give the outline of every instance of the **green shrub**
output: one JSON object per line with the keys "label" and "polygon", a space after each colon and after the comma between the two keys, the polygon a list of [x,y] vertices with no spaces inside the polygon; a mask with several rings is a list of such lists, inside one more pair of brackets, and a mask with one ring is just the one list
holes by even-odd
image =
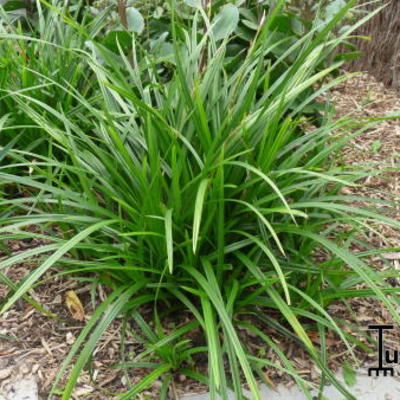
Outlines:
{"label": "green shrub", "polygon": [[[16,148],[13,142],[1,149],[0,181],[3,187],[1,231],[3,239],[32,237],[45,238],[52,243],[0,260],[0,269],[37,256],[42,263],[20,282],[13,283],[2,273],[0,278],[11,287],[0,312],[8,310],[21,296],[37,306],[27,293],[33,285],[38,285],[43,274],[54,266],[61,266],[65,273],[110,286],[110,294],[94,313],[76,341],[61,368],[55,383],[56,389],[70,364],[74,363],[61,397],[68,400],[80,373],[111,321],[123,314],[131,332],[146,345],[144,351],[121,366],[127,368],[146,362],[154,368],[148,376],[119,398],[130,399],[162,375],[165,389],[176,371],[207,383],[213,397],[218,393],[226,400],[228,387],[233,388],[238,399],[243,397],[241,386],[243,376],[256,400],[260,398],[254,374],[272,363],[252,352],[237,330],[243,326],[257,336],[282,359],[284,367],[275,366],[291,375],[310,399],[311,385],[303,379],[272,339],[260,327],[266,327],[293,338],[306,349],[327,378],[349,399],[355,399],[335,378],[324,361],[324,349],[315,348],[304,327],[304,320],[321,333],[335,331],[349,348],[353,339],[325,309],[334,298],[348,296],[361,282],[368,287],[362,295],[374,295],[384,303],[398,323],[397,298],[383,276],[363,261],[364,253],[354,254],[348,249],[370,222],[377,221],[399,227],[398,223],[373,211],[347,205],[352,198],[338,193],[343,186],[353,185],[368,172],[335,166],[333,158],[351,136],[331,135],[355,123],[349,117],[333,122],[328,112],[319,128],[304,134],[304,113],[307,106],[346,76],[335,78],[316,89],[316,85],[340,67],[340,62],[321,70],[320,65],[356,26],[347,29],[339,38],[330,34],[355,2],[349,2],[333,19],[313,28],[272,63],[270,58],[277,44],[269,30],[285,1],[267,15],[238,67],[227,74],[226,61],[232,31],[225,32],[224,37],[215,37],[216,27],[205,33],[197,29],[208,16],[199,8],[188,27],[173,17],[170,28],[174,59],[165,73],[156,54],[132,39],[129,52],[116,54],[94,39],[88,50],[69,48],[68,53],[95,90],[90,94],[65,82],[63,87],[50,71],[42,77],[53,90],[60,91],[60,101],[55,104],[30,93],[31,88],[7,92],[19,111],[52,147],[47,153],[37,154],[30,150]],[[190,361],[205,352],[209,362],[209,377],[202,375]],[[192,343],[189,335],[200,327],[207,345],[199,347]],[[166,334],[165,320],[178,319],[180,315],[187,316],[175,331]],[[272,81],[275,69],[291,54],[297,54],[292,63]],[[335,238],[333,234],[337,223],[346,223],[350,228]],[[55,45],[38,38],[37,43],[50,55]],[[16,116],[2,119],[4,128],[15,129]],[[324,249],[327,260],[317,265],[314,259],[317,250]],[[140,313],[145,308],[154,310],[151,321]],[[73,111],[63,108],[66,97],[75,104]],[[65,15],[65,19],[89,39],[82,29]],[[17,39],[27,45],[31,39],[21,33]],[[14,33],[2,33],[3,40],[16,38]],[[32,71],[33,76],[43,74],[41,69]],[[365,124],[354,135],[370,127]],[[19,56],[9,54],[16,64]],[[34,224],[36,233],[26,229]],[[42,59],[50,69],[50,60]]]}

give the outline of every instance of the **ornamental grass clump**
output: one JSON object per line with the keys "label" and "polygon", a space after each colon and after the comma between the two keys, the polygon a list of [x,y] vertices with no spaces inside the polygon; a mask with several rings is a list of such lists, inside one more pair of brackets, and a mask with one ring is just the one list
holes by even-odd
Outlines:
{"label": "ornamental grass clump", "polygon": [[[333,121],[327,109],[320,127],[305,132],[304,110],[330,88],[348,78],[344,74],[324,81],[343,64],[320,66],[357,26],[348,27],[337,37],[331,33],[354,4],[352,0],[330,20],[315,26],[298,41],[288,43],[286,52],[272,64],[270,54],[278,44],[271,39],[270,27],[286,3],[282,1],[262,19],[252,42],[237,67],[227,74],[227,47],[232,37],[232,29],[215,38],[215,26],[201,8],[195,9],[189,26],[172,16],[170,38],[174,54],[163,62],[133,37],[129,52],[112,53],[87,34],[88,47],[66,49],[79,61],[85,74],[93,80],[90,92],[83,93],[65,81],[63,86],[50,74],[30,70],[74,102],[74,115],[64,109],[62,102],[47,103],[27,90],[6,90],[18,110],[45,139],[46,151],[36,153],[16,146],[14,141],[2,147],[0,177],[2,192],[0,230],[3,240],[33,237],[46,239],[46,244],[0,260],[0,269],[35,258],[39,264],[20,282],[13,282],[2,273],[0,277],[11,289],[0,310],[4,313],[21,297],[40,307],[28,294],[29,289],[40,284],[46,272],[57,266],[72,277],[85,277],[95,288],[99,283],[109,287],[107,298],[98,306],[73,345],[56,378],[53,391],[68,400],[80,374],[104,332],[115,319],[124,316],[122,336],[128,331],[144,344],[144,350],[119,364],[120,369],[146,365],[150,374],[119,397],[125,399],[132,398],[157,380],[162,379],[161,398],[166,398],[167,388],[177,371],[207,384],[213,399],[218,394],[227,399],[229,387],[243,399],[242,385],[245,381],[254,399],[260,399],[257,378],[263,378],[262,368],[274,367],[292,376],[310,400],[312,384],[304,380],[270,336],[271,329],[294,340],[307,351],[323,373],[348,399],[356,399],[336,379],[326,364],[324,339],[317,347],[304,327],[304,321],[323,336],[335,332],[351,351],[355,341],[326,310],[334,298],[345,297],[360,284],[367,286],[362,295],[375,296],[384,304],[398,323],[398,298],[382,276],[362,259],[367,253],[354,254],[350,250],[353,242],[362,240],[356,235],[375,221],[399,228],[399,223],[374,211],[348,205],[353,198],[339,193],[344,186],[353,186],[370,172],[335,165],[334,157],[351,137],[366,131],[374,120],[354,130],[355,123],[348,117]],[[238,332],[244,327],[280,357],[283,365],[277,365],[253,352]],[[296,54],[295,61],[277,78],[271,79],[275,69],[291,54]],[[11,112],[0,120],[9,133],[15,127],[16,116]],[[200,372],[195,363],[203,353],[208,361],[208,377]],[[172,333],[166,331],[164,321],[178,319],[183,314],[185,318]],[[191,334],[201,330],[205,345],[193,344]],[[345,224],[348,228],[335,240],[335,224]],[[325,262],[318,264],[314,261],[317,250],[324,252]],[[21,34],[18,39],[28,45],[31,38]],[[41,41],[41,45],[51,51],[52,43]],[[68,15],[63,15],[65,23],[75,25]],[[332,135],[351,127],[346,135]]]}

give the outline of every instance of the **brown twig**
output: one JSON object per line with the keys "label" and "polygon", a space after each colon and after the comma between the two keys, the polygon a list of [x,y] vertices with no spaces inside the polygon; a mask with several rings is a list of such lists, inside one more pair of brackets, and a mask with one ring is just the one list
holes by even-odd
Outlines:
{"label": "brown twig", "polygon": [[120,19],[121,25],[122,25],[124,29],[126,29],[128,28],[127,17],[126,12],[127,4],[125,0],[119,0],[118,3],[118,14]]}

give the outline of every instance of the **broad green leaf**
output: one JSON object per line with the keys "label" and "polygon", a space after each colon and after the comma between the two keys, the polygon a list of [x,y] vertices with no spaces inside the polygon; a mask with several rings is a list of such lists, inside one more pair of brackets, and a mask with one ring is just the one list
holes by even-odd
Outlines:
{"label": "broad green leaf", "polygon": [[336,0],[329,2],[327,6],[326,7],[326,20],[329,21],[337,14],[339,13],[342,8],[346,6],[346,1],[344,0]]}
{"label": "broad green leaf", "polygon": [[143,32],[145,23],[144,19],[141,13],[134,7],[127,7],[126,9],[127,25],[128,30],[139,34]]}
{"label": "broad green leaf", "polygon": [[220,11],[215,17],[212,22],[212,30],[213,36],[216,41],[220,40],[225,39],[234,32],[238,24],[239,20],[239,9],[234,5],[230,3],[223,5]]}
{"label": "broad green leaf", "polygon": [[12,1],[7,1],[6,3],[2,5],[5,11],[9,12],[25,8],[25,4],[24,1],[16,0],[10,0]]}

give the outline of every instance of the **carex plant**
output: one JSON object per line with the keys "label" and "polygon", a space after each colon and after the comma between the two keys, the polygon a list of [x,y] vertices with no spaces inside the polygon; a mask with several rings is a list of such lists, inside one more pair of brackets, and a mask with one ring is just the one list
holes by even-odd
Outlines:
{"label": "carex plant", "polygon": [[[72,114],[60,102],[53,104],[23,88],[6,91],[19,113],[30,121],[29,130],[37,130],[51,146],[51,151],[38,153],[16,146],[14,142],[2,143],[0,178],[2,190],[0,231],[3,239],[45,238],[43,245],[0,259],[1,270],[34,258],[36,266],[20,282],[13,282],[2,272],[0,278],[11,290],[0,306],[3,313],[22,298],[47,313],[28,293],[31,287],[40,287],[47,272],[91,281],[95,300],[97,284],[109,286],[107,299],[97,306],[62,364],[54,384],[54,393],[68,400],[80,374],[110,323],[122,317],[121,342],[123,359],[117,367],[129,371],[138,366],[148,368],[148,375],[119,398],[132,398],[157,380],[162,379],[160,398],[167,398],[167,389],[176,372],[207,384],[212,398],[228,398],[228,387],[243,399],[242,385],[245,381],[254,399],[259,399],[258,379],[264,379],[264,369],[272,367],[290,374],[310,400],[312,386],[298,372],[273,339],[273,333],[293,340],[306,350],[322,372],[348,399],[355,399],[337,380],[327,366],[326,334],[334,333],[351,351],[355,340],[343,328],[343,321],[329,315],[326,308],[332,301],[358,295],[353,289],[365,284],[359,295],[374,296],[384,304],[398,323],[396,290],[363,258],[379,251],[351,252],[352,243],[362,244],[362,235],[375,221],[399,227],[388,215],[375,212],[372,198],[368,209],[348,205],[355,198],[341,194],[340,188],[354,185],[369,172],[335,165],[334,156],[350,138],[365,131],[374,121],[358,125],[348,117],[334,121],[327,112],[322,125],[306,131],[303,110],[347,75],[325,80],[342,65],[338,63],[321,69],[321,64],[363,21],[335,36],[331,33],[355,3],[351,1],[330,20],[315,26],[298,41],[289,43],[280,60],[270,56],[277,43],[271,40],[270,28],[283,9],[286,1],[280,1],[264,17],[242,60],[233,71],[226,72],[226,51],[232,31],[216,41],[214,26],[201,6],[194,8],[192,21],[183,23],[172,15],[170,31],[174,59],[168,58],[168,75],[161,74],[160,58],[133,38],[128,52],[111,53],[66,14],[52,5],[51,12],[63,16],[62,21],[84,36],[90,47],[61,47],[83,66],[80,73],[90,76],[92,90],[84,91],[65,80],[62,85],[50,72],[29,68],[30,73],[41,77],[44,92],[57,90],[75,106]],[[276,364],[254,352],[246,340],[244,331],[256,336],[281,360]],[[124,354],[124,336],[129,332],[145,345],[142,353]],[[2,129],[21,131],[11,109],[2,118]],[[275,68],[292,53],[296,53],[296,59],[278,78],[271,79]],[[57,46],[39,38],[34,41],[49,53]],[[309,337],[310,330],[319,332],[321,345],[316,346]],[[19,32],[18,40],[28,47],[32,38]],[[208,374],[198,364],[206,355]],[[16,38],[15,33],[2,33],[2,40]],[[316,252],[324,253],[324,262],[315,262]],[[177,328],[171,332],[166,325],[173,320]],[[336,234],[342,224],[347,228]]]}
{"label": "carex plant", "polygon": [[[79,11],[76,4],[69,7],[67,3],[59,4],[57,9],[47,7],[40,2],[18,2],[11,1],[2,3],[0,7],[0,108],[2,117],[6,115],[9,121],[9,126],[3,128],[1,143],[6,143],[6,139],[14,139],[22,130],[24,134],[18,139],[18,146],[27,150],[46,154],[51,147],[50,142],[34,124],[28,114],[20,110],[11,93],[16,92],[23,93],[44,103],[51,108],[60,109],[70,118],[74,118],[75,110],[81,106],[71,94],[62,88],[66,81],[85,97],[97,95],[91,71],[85,68],[85,63],[69,49],[81,50],[86,48],[87,36],[96,37],[103,30],[107,20],[107,9],[97,15],[96,21],[87,17],[83,22],[86,30],[85,34],[70,25],[63,22],[63,18],[60,12],[76,17]],[[14,8],[18,11],[25,11],[18,14],[17,20],[13,15]],[[30,12],[19,8],[30,5]],[[48,81],[49,76],[53,82]]]}

